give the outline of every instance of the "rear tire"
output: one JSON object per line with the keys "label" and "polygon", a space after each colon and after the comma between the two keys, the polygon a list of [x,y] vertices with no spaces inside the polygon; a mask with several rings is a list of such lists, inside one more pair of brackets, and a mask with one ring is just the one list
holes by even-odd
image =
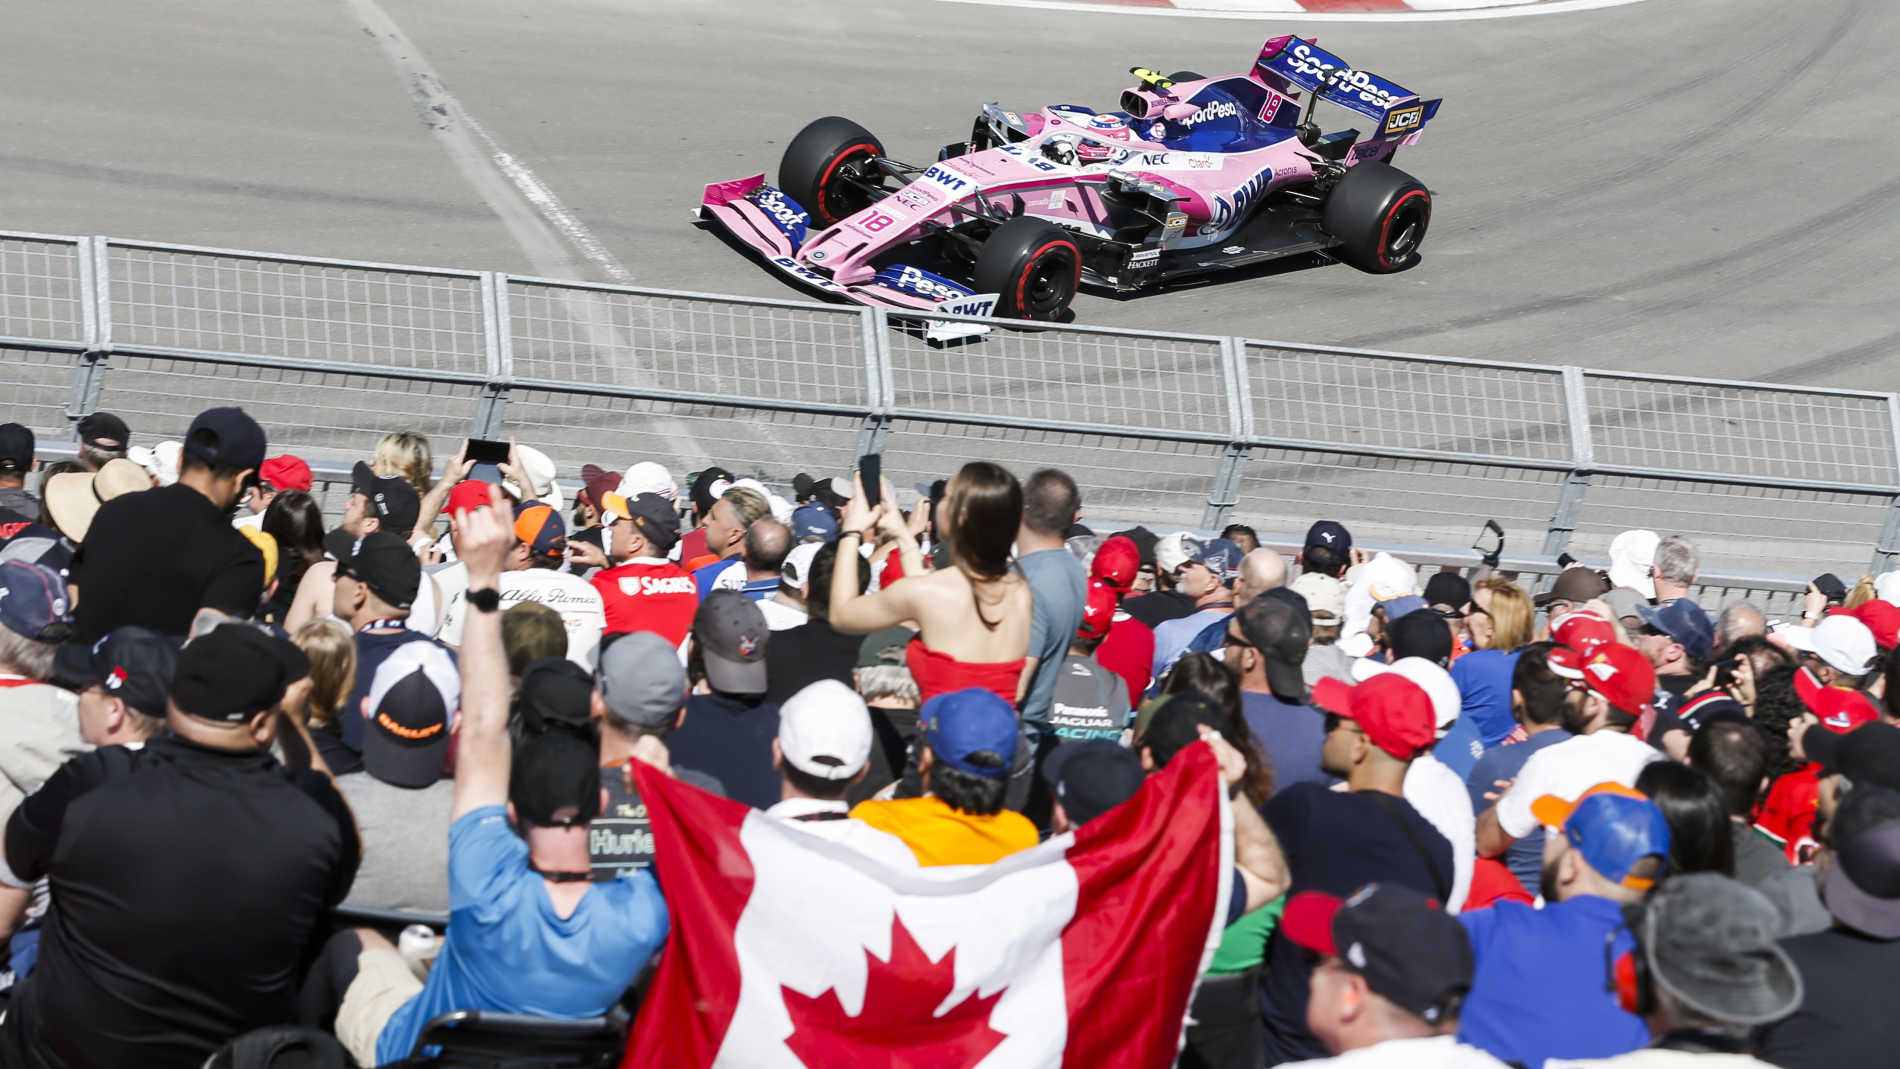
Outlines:
{"label": "rear tire", "polygon": [[1384,163],[1369,161],[1350,168],[1331,192],[1323,208],[1322,226],[1342,243],[1331,251],[1342,261],[1369,273],[1390,273],[1409,267],[1415,260],[1430,221],[1432,201],[1429,191],[1410,175]]}
{"label": "rear tire", "polygon": [[778,186],[802,206],[819,226],[830,226],[864,208],[877,198],[848,181],[852,176],[881,182],[882,174],[871,160],[886,155],[883,147],[876,137],[852,120],[832,115],[810,123],[792,139],[781,160]]}
{"label": "rear tire", "polygon": [[1024,215],[1001,223],[986,241],[976,259],[973,277],[977,293],[998,293],[996,316],[1052,322],[1066,311],[1079,288],[1082,257],[1074,238],[1057,225]]}

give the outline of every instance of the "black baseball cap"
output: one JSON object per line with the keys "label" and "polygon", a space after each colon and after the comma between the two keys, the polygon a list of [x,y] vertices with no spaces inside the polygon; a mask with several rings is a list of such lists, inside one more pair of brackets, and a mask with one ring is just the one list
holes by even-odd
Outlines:
{"label": "black baseball cap", "polygon": [[1144,526],[1140,525],[1115,533],[1120,536],[1127,538],[1135,544],[1140,565],[1153,570],[1156,563],[1156,550],[1159,538],[1156,534]]}
{"label": "black baseball cap", "polygon": [[1834,858],[1821,881],[1821,895],[1831,914],[1846,926],[1883,940],[1900,939],[1900,793],[1880,786],[1856,786],[1847,794],[1825,830]]}
{"label": "black baseball cap", "polygon": [[[239,407],[219,407],[203,411],[192,421],[182,446],[183,452],[209,464],[223,465],[236,469],[258,469],[264,461],[267,450],[266,436],[260,425]],[[80,426],[83,439],[85,424],[83,420]]]}
{"label": "black baseball cap", "polygon": [[110,632],[92,644],[68,643],[58,648],[55,658],[54,680],[60,686],[77,691],[97,685],[139,713],[154,717],[164,717],[181,656],[178,641],[146,628],[125,625]]}
{"label": "black baseball cap", "polygon": [[1458,573],[1441,571],[1433,574],[1426,582],[1422,595],[1430,607],[1447,606],[1455,610],[1460,608],[1471,600],[1471,588],[1467,579]]}
{"label": "black baseball cap", "polygon": [[294,644],[247,623],[225,623],[187,643],[180,656],[171,690],[172,703],[185,713],[205,719],[241,723],[281,702],[287,687],[308,675],[310,666],[306,655]]}
{"label": "black baseball cap", "polygon": [[1843,734],[1836,734],[1817,724],[1803,736],[1802,746],[1809,759],[1821,765],[1824,771],[1844,774],[1858,786],[1862,784],[1900,790],[1900,727],[1881,721],[1872,721]]}
{"label": "black baseball cap", "polygon": [[111,413],[102,411],[92,413],[79,420],[76,429],[80,442],[108,449],[124,450],[129,442],[129,428],[123,419]]}
{"label": "black baseball cap", "polygon": [[35,456],[36,442],[34,434],[30,429],[19,423],[0,424],[0,473],[19,474],[27,472],[31,467]]}
{"label": "black baseball cap", "polygon": [[368,463],[359,461],[352,467],[352,492],[368,499],[371,512],[380,522],[383,530],[406,538],[415,528],[419,519],[420,500],[413,487],[399,476],[377,476]]}
{"label": "black baseball cap", "polygon": [[1263,657],[1269,688],[1275,697],[1288,702],[1304,702],[1307,690],[1301,669],[1310,642],[1312,627],[1310,614],[1305,598],[1288,588],[1275,588],[1256,595],[1237,614],[1242,634]]}
{"label": "black baseball cap", "polygon": [[662,554],[680,540],[679,519],[671,503],[659,494],[641,493],[629,498],[616,492],[610,492],[604,495],[601,508],[607,523],[630,522],[641,536]]}
{"label": "black baseball cap", "polygon": [[1420,657],[1444,668],[1449,666],[1452,645],[1450,631],[1441,617],[1431,611],[1415,611],[1386,623],[1387,641],[1394,661],[1407,657]]}
{"label": "black baseball cap", "polygon": [[1200,739],[1199,726],[1204,725],[1221,732],[1227,728],[1230,717],[1226,710],[1205,694],[1192,691],[1181,691],[1163,697],[1144,710],[1144,719],[1138,721],[1138,747],[1150,750],[1156,767],[1163,767],[1177,754]]}
{"label": "black baseball cap", "polygon": [[1302,558],[1307,565],[1329,572],[1348,563],[1353,542],[1350,532],[1339,522],[1328,520],[1320,520],[1311,525],[1304,540]]}
{"label": "black baseball cap", "polygon": [[338,556],[336,575],[352,577],[365,584],[376,597],[395,608],[408,609],[416,598],[422,578],[420,562],[403,537],[388,531],[377,531],[355,541],[347,554]]}
{"label": "black baseball cap", "polygon": [[1133,797],[1145,778],[1137,754],[1111,739],[1092,739],[1063,744],[1053,749],[1043,761],[1042,775],[1071,821],[1077,825],[1085,824]]}
{"label": "black baseball cap", "polygon": [[706,596],[696,610],[691,630],[702,656],[708,682],[714,691],[731,694],[757,694],[767,691],[766,646],[769,632],[758,604],[737,590],[716,590]]}
{"label": "black baseball cap", "polygon": [[1375,993],[1434,1025],[1455,1016],[1474,979],[1475,957],[1463,924],[1445,912],[1438,902],[1413,889],[1397,884],[1372,882],[1345,899],[1318,891],[1303,891],[1289,899],[1279,928],[1296,946],[1339,959],[1340,966],[1361,975]]}
{"label": "black baseball cap", "polygon": [[529,735],[514,749],[508,794],[520,822],[543,827],[571,827],[588,823],[598,814],[600,802],[600,774],[597,743],[570,729],[556,726],[542,733]]}
{"label": "black baseball cap", "polygon": [[460,704],[460,679],[454,658],[445,647],[429,641],[410,641],[398,647],[376,668],[367,697],[369,719],[363,734],[362,760],[365,772],[379,781],[409,789],[423,789],[435,783],[442,775],[448,746],[451,718]]}
{"label": "black baseball cap", "polygon": [[724,468],[715,465],[707,468],[692,476],[689,497],[695,513],[702,516],[709,511],[718,498],[712,491],[713,484],[722,481],[730,484],[736,477]]}
{"label": "black baseball cap", "polygon": [[585,669],[561,656],[537,659],[525,666],[511,708],[511,721],[527,734],[538,734],[551,728],[562,727],[586,731],[591,723],[591,698],[595,684]]}

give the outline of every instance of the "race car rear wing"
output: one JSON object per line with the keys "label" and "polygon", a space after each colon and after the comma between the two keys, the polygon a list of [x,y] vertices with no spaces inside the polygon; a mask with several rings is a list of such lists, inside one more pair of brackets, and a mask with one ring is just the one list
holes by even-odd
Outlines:
{"label": "race car rear wing", "polygon": [[1289,35],[1267,40],[1255,64],[1255,74],[1272,88],[1285,92],[1302,89],[1314,93],[1314,99],[1336,103],[1377,122],[1372,138],[1398,137],[1414,133],[1435,115],[1442,100],[1421,101],[1416,94],[1375,74],[1349,67],[1344,60],[1318,47],[1314,42]]}

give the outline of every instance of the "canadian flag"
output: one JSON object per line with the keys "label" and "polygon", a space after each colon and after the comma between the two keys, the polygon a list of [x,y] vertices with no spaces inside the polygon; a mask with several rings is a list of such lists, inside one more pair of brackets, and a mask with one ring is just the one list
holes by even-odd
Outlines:
{"label": "canadian flag", "polygon": [[1231,815],[1212,751],[1196,744],[1148,779],[1134,799],[1078,829],[991,865],[892,870],[845,847],[675,780],[637,761],[633,766],[655,835],[657,875],[671,912],[671,930],[653,982],[636,1018],[622,1069],[892,1067],[896,1069],[1166,1066],[1180,1050],[1188,1003],[1223,931],[1231,881]]}

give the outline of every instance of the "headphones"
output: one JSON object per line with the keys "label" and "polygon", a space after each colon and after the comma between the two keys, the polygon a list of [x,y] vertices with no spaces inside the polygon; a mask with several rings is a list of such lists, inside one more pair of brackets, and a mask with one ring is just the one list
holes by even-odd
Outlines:
{"label": "headphones", "polygon": [[[1645,936],[1652,936],[1646,910],[1640,902],[1624,906],[1625,924],[1606,933],[1604,947],[1606,979],[1605,991],[1613,995],[1618,1005],[1627,1012],[1645,1018],[1656,1009],[1654,987],[1647,956],[1644,950]],[[1638,944],[1633,950],[1617,955],[1614,951],[1616,936],[1622,931],[1629,931]]]}

